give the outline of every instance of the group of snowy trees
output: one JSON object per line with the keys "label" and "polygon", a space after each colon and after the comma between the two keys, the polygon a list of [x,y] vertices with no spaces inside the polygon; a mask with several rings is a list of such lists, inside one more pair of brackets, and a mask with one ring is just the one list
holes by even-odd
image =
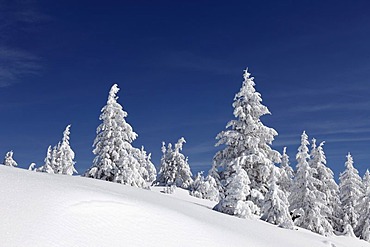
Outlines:
{"label": "group of snowy trees", "polygon": [[[326,166],[326,159],[324,151],[324,141],[317,145],[316,140],[312,139],[310,150],[307,133],[303,132],[296,157],[297,164],[295,172],[290,166],[289,158],[284,147],[282,155],[271,148],[272,142],[277,133],[274,129],[265,126],[260,119],[263,115],[270,114],[269,110],[263,105],[261,96],[255,89],[254,79],[246,69],[241,89],[235,96],[233,105],[235,119],[228,123],[225,130],[217,135],[218,142],[216,146],[224,144],[225,148],[215,153],[213,166],[209,172],[219,186],[220,200],[214,209],[227,214],[245,218],[252,217],[253,214],[268,222],[287,228],[292,229],[295,225],[326,236],[336,233],[356,236],[366,240],[370,240],[370,175],[368,170],[362,180],[357,171],[353,166],[353,159],[348,153],[345,172],[340,174],[340,184],[335,183],[333,171]],[[275,166],[280,163],[280,167]]]}
{"label": "group of snowy trees", "polygon": [[[68,125],[63,133],[62,141],[52,148],[49,146],[47,151],[47,155],[44,161],[45,162],[43,166],[36,168],[34,162],[29,166],[29,170],[33,170],[33,171],[50,173],[55,174],[59,174],[72,175],[77,172],[74,166],[76,162],[74,160],[75,156],[74,152],[71,148],[69,142],[70,129],[71,125]],[[17,162],[13,158],[13,151],[6,152],[5,158],[3,164],[6,166],[17,167]]]}
{"label": "group of snowy trees", "polygon": [[[144,147],[139,148],[133,147],[132,143],[138,136],[126,121],[127,113],[117,101],[119,88],[116,84],[111,87],[106,105],[102,108],[100,116],[101,123],[96,130],[96,136],[93,146],[94,159],[92,165],[82,176],[148,189],[150,185],[164,186],[167,193],[172,193],[176,187],[187,189],[192,196],[217,201],[214,210],[244,218],[259,217],[263,220],[288,229],[298,226],[323,235],[338,233],[358,237],[370,241],[370,174],[368,170],[362,180],[353,164],[352,156],[348,153],[344,172],[340,174],[339,185],[335,182],[332,170],[326,166],[326,159],[324,151],[324,141],[317,145],[315,138],[310,144],[307,134],[303,131],[296,158],[296,170],[292,169],[285,147],[282,154],[270,147],[278,131],[264,125],[260,118],[270,113],[267,107],[263,105],[261,95],[255,89],[254,77],[245,69],[243,85],[235,96],[233,104],[235,118],[226,125],[226,129],[218,134],[216,146],[225,147],[215,154],[212,166],[205,178],[202,171],[193,178],[187,158],[182,152],[185,139],[181,137],[175,145],[162,143],[162,156],[158,175],[151,159],[151,154],[147,154]],[[75,168],[74,153],[69,144],[70,124],[63,133],[63,139],[54,147],[49,146],[44,163],[41,167],[35,168],[35,163],[31,164],[29,170],[48,173],[72,175],[77,172]],[[7,166],[18,166],[13,157],[13,152],[9,151],[6,155],[3,164]]]}

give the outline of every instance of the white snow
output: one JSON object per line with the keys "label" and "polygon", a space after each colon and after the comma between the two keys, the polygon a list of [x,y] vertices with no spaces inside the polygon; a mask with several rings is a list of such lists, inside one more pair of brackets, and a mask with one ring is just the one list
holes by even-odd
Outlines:
{"label": "white snow", "polygon": [[257,219],[242,219],[217,212],[210,209],[216,203],[189,196],[187,191],[177,188],[173,194],[166,194],[160,193],[161,188],[155,188],[151,191],[89,178],[41,173],[10,167],[0,166],[0,246],[8,247],[19,246],[36,247],[77,246],[81,247],[124,246],[232,246],[269,247],[273,246],[296,247],[370,247],[369,243],[355,238],[343,236],[324,237],[303,229],[293,230],[283,229]]}

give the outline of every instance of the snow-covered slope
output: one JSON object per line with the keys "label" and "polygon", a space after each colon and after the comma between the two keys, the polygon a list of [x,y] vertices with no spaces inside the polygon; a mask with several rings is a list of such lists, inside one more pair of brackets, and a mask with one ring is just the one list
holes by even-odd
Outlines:
{"label": "snow-covered slope", "polygon": [[370,247],[370,244],[364,241],[344,236],[327,238],[302,229],[296,230],[290,230],[282,229],[259,220],[246,220],[226,215],[210,210],[214,203],[188,196],[187,192],[179,189],[172,195],[160,193],[158,187],[150,191],[112,183],[86,178],[33,172],[10,167],[0,166],[0,246],[8,247],[17,246],[37,247],[46,246],[76,246],[80,247],[107,246],[248,246],[269,247],[273,246],[294,247],[342,247]]}

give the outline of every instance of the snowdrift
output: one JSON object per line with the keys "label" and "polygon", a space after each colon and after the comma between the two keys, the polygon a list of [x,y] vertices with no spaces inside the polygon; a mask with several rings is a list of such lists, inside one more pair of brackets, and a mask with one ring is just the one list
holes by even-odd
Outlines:
{"label": "snowdrift", "polygon": [[346,236],[325,237],[315,234],[303,229],[293,230],[282,229],[259,220],[246,220],[222,214],[211,210],[214,203],[189,196],[186,191],[179,189],[172,195],[160,193],[160,188],[155,188],[151,191],[131,187],[87,178],[33,172],[16,168],[0,166],[0,246],[8,247],[19,246],[35,247],[68,246],[90,247],[115,246],[232,246],[265,247],[277,246],[290,247],[370,247],[370,243]]}

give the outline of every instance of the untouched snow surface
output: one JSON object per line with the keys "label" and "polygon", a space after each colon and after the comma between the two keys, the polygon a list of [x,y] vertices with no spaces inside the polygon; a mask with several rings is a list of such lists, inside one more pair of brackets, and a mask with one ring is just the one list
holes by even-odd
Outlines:
{"label": "untouched snow surface", "polygon": [[161,188],[154,188],[150,191],[112,183],[86,178],[33,172],[16,168],[0,166],[0,245],[5,247],[22,246],[32,247],[71,246],[85,247],[122,246],[232,246],[269,247],[273,246],[294,247],[370,247],[369,243],[353,238],[343,236],[326,238],[303,229],[293,230],[282,229],[259,220],[246,220],[222,214],[211,210],[214,203],[189,196],[186,190],[177,189],[173,195],[160,193]]}

